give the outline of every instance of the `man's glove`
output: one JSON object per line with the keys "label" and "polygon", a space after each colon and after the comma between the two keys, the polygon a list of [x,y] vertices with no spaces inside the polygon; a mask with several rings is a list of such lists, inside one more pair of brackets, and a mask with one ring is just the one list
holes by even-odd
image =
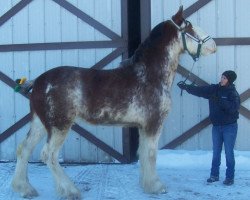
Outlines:
{"label": "man's glove", "polygon": [[188,86],[185,82],[181,81],[177,83],[177,86],[182,90],[186,90]]}

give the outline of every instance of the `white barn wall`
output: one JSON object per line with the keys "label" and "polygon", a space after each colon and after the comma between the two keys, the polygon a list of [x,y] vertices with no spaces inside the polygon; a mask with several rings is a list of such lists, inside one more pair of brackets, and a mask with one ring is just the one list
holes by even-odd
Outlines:
{"label": "white barn wall", "polygon": [[[246,25],[246,21],[250,16],[249,10],[250,6],[246,1],[242,0],[213,0],[188,18],[193,24],[201,27],[213,37],[249,37],[250,33],[250,27]],[[222,72],[228,69],[235,70],[238,76],[237,82],[235,82],[237,90],[241,93],[245,91],[249,88],[249,58],[250,46],[218,46],[217,53],[209,56],[200,58],[192,72],[202,79],[209,83],[218,83]],[[208,104],[207,100],[190,95],[185,92],[180,97],[180,89],[175,85],[181,80],[185,78],[177,74],[174,81],[172,89],[172,108],[165,122],[159,145],[160,148],[168,143],[208,116]],[[184,9],[197,1],[195,0],[186,1],[166,0],[161,0],[157,1],[151,0],[152,5],[151,8],[151,29],[160,22],[170,18],[178,9],[180,5],[184,5]],[[211,125],[204,129],[199,133],[176,148],[194,150],[199,149],[206,150],[212,148],[211,133]],[[238,122],[239,128],[236,146],[236,150],[250,150],[248,132],[250,125],[249,120],[240,115]],[[181,56],[180,65],[191,71],[193,61],[188,55]],[[246,108],[250,109],[250,101],[248,100],[243,104]]]}
{"label": "white barn wall", "polygon": [[[35,0],[0,27],[0,44],[44,43],[55,42],[88,41],[111,40],[105,36],[51,0]],[[0,70],[14,80],[21,77],[26,77],[32,80],[42,73],[57,66],[64,65],[71,65],[85,67],[90,67],[114,50],[110,48],[108,49],[70,50],[59,50],[24,52],[20,52],[0,53]],[[70,0],[69,2],[76,6],[121,36],[121,2],[117,0]],[[69,161],[108,162],[114,159],[79,135],[71,130],[60,155],[61,159]],[[5,92],[0,104],[0,131],[2,132],[26,115],[29,111],[29,104],[28,99],[17,93],[0,81],[0,90]],[[113,127],[91,126],[84,123],[81,123],[85,129],[96,134],[94,135],[121,153],[122,153],[122,129],[119,127]],[[14,160],[16,157],[15,153],[17,145],[21,142],[27,133],[29,128],[29,124],[21,129],[15,134],[0,144],[0,160]],[[0,16],[20,1],[6,0],[0,2]],[[36,148],[32,156],[32,161],[36,161],[40,160],[40,151],[45,140]],[[112,68],[117,67],[122,58],[120,56],[104,68]]]}
{"label": "white barn wall", "polygon": [[[1,96],[1,107],[0,105],[1,113],[1,121],[0,125],[3,130],[7,129],[10,125],[14,123],[16,119],[16,110],[15,95],[12,89],[3,84],[0,84],[0,89],[4,95]],[[4,62],[0,65],[5,69],[1,69],[1,71],[11,77],[13,77],[15,72],[14,69],[13,53],[3,53],[5,54],[1,54],[0,60]],[[13,138],[8,138],[5,142],[1,144],[0,148],[0,152],[4,152],[2,156],[1,156],[3,160],[7,159],[11,157],[15,154],[15,150],[13,146],[14,143],[15,145],[15,137],[11,137]],[[1,30],[0,35],[1,35],[0,40],[0,42],[4,44],[7,43],[11,43],[14,39],[14,38],[12,34],[12,22],[10,21],[4,25],[6,25],[6,26],[5,30]],[[9,9],[12,7],[12,3],[15,4],[15,2],[7,1],[5,1],[3,6],[1,6],[0,10],[1,9],[0,13],[4,13]]]}

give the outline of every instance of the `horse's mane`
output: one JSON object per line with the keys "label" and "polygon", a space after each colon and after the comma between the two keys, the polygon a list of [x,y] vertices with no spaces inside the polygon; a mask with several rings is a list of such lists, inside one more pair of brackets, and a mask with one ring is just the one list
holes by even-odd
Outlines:
{"label": "horse's mane", "polygon": [[[159,45],[158,41],[162,40],[161,43],[165,43],[166,46],[166,42],[168,42],[172,39],[175,34],[176,36],[176,30],[175,32],[173,28],[170,28],[174,26],[169,26],[168,21],[167,21],[159,23],[157,26],[155,26],[146,40],[142,43],[139,46],[132,58],[133,62],[137,62],[141,60],[146,49],[152,48],[152,46],[157,45]],[[166,27],[164,26],[168,26],[167,29],[167,35],[166,32]]]}
{"label": "horse's mane", "polygon": [[146,41],[152,39],[150,40],[156,39],[162,36],[164,31],[164,26],[165,22],[162,22],[158,24],[158,25],[154,27],[149,36],[146,40],[145,43]]}

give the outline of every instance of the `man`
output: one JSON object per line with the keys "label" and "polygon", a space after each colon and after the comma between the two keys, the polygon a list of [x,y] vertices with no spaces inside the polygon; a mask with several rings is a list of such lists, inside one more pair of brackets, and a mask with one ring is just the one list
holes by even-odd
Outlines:
{"label": "man", "polygon": [[226,159],[226,177],[223,183],[228,186],[234,184],[235,161],[234,154],[234,147],[236,139],[238,126],[237,124],[237,120],[239,116],[240,97],[233,83],[236,80],[237,76],[234,71],[229,70],[224,72],[221,77],[220,83],[216,84],[212,84],[208,86],[200,86],[188,85],[183,82],[179,82],[178,85],[182,90],[185,90],[189,93],[196,96],[205,98],[209,100],[209,116],[211,121],[213,125],[212,130],[213,156],[210,176],[207,180],[208,184],[219,180],[219,170],[221,162],[221,156],[222,146],[224,142],[224,144]]}

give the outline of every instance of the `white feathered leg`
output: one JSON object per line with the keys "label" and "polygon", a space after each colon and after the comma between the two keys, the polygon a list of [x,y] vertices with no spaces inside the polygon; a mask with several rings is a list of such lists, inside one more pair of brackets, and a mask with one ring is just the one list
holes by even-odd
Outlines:
{"label": "white feathered leg", "polygon": [[42,138],[45,134],[45,129],[42,123],[38,117],[38,116],[34,114],[31,124],[31,127],[29,132],[24,140],[19,146],[17,150],[17,160],[16,167],[12,183],[13,190],[20,193],[22,197],[27,198],[32,198],[38,196],[37,192],[32,186],[29,182],[27,171],[28,163],[29,158],[33,150],[36,145]]}
{"label": "white feathered leg", "polygon": [[51,171],[55,180],[57,191],[59,195],[67,199],[68,200],[76,200],[81,199],[81,195],[79,191],[74,185],[73,183],[66,174],[65,174],[58,161],[58,156],[60,148],[62,145],[67,134],[67,132],[65,132],[57,130],[59,129],[53,128],[50,140],[49,141],[45,146],[43,149],[42,155],[44,156],[43,159],[44,160]]}
{"label": "white feathered leg", "polygon": [[159,134],[152,136],[147,136],[145,132],[142,130],[140,130],[139,149],[138,148],[140,167],[141,167],[140,172],[140,184],[146,193],[153,193],[157,194],[166,192],[166,187],[160,180],[156,172],[156,162],[158,146],[158,142],[160,134]]}

